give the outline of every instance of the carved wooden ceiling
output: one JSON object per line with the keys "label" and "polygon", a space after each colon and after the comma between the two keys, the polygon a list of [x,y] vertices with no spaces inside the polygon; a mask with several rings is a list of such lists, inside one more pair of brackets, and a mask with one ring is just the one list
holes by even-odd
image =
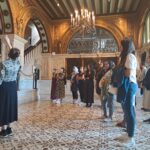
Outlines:
{"label": "carved wooden ceiling", "polygon": [[126,13],[130,13],[135,12],[142,1],[143,0],[36,0],[37,4],[49,15],[51,19],[61,19],[70,18],[70,14],[74,12],[74,10],[81,10],[81,8],[86,8],[91,11],[94,11],[97,17],[98,16],[108,15],[115,14]]}

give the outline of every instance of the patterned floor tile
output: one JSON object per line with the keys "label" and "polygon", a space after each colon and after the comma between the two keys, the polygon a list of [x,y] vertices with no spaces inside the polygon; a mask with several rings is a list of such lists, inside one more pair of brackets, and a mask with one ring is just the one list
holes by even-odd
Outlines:
{"label": "patterned floor tile", "polygon": [[[66,97],[62,105],[60,106],[55,105],[48,101],[35,102],[21,105],[19,107],[19,120],[12,125],[13,131],[13,136],[6,138],[0,138],[0,150],[127,150],[123,147],[117,147],[117,142],[113,139],[122,134],[125,133],[122,129],[115,126],[118,120],[122,120],[123,116],[121,108],[117,103],[114,116],[112,123],[107,123],[100,119],[102,115],[102,111],[100,107],[100,103],[98,99],[92,108],[86,108],[84,104],[79,105],[75,105],[71,104],[70,97]],[[150,116],[150,112],[142,112],[140,109],[140,101],[136,109],[137,115],[137,128],[135,138],[137,145],[137,150],[146,150],[150,149],[150,124],[143,123],[142,120]]]}

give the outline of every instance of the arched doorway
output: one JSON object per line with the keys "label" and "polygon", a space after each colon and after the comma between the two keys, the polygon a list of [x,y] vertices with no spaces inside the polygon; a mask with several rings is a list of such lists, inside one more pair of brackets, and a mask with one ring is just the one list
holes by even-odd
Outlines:
{"label": "arched doorway", "polygon": [[40,43],[42,43],[42,48],[41,52],[43,53],[47,53],[49,52],[48,49],[49,49],[47,36],[43,25],[42,24],[39,19],[33,19],[29,21],[26,27],[25,32],[24,38],[29,42],[26,44],[26,48],[27,48],[31,46],[36,46]]}

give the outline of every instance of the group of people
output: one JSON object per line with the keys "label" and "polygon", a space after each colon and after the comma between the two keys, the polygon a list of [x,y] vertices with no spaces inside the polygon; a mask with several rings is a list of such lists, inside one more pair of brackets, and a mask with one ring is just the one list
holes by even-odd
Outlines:
{"label": "group of people", "polygon": [[50,97],[53,102],[53,103],[60,104],[61,104],[63,99],[65,96],[65,88],[66,80],[65,69],[63,68],[59,68],[61,69],[53,69],[52,79],[51,88],[51,93]]}
{"label": "group of people", "polygon": [[[122,47],[120,56],[116,65],[113,61],[109,61],[99,62],[99,66],[96,72],[89,64],[88,67],[80,67],[79,71],[75,65],[72,72],[71,81],[71,88],[73,100],[73,103],[78,103],[78,90],[79,90],[81,102],[85,102],[87,107],[91,107],[94,102],[94,76],[96,80],[96,91],[100,96],[101,101],[102,105],[103,114],[102,118],[106,121],[112,121],[113,117],[114,107],[114,100],[116,99],[121,105],[124,115],[123,120],[116,125],[120,127],[125,127],[127,134],[116,138],[116,140],[120,140],[122,145],[130,147],[131,146],[135,146],[135,139],[134,139],[136,123],[135,112],[135,106],[136,92],[138,88],[138,79],[139,74],[135,73],[140,71],[139,63],[135,54],[135,49],[132,39],[126,38],[120,42]],[[148,102],[150,95],[150,67],[145,73],[145,77],[141,80],[144,91],[144,100]],[[150,118],[144,121],[146,122],[150,122]],[[149,107],[150,102],[145,106]],[[107,112],[109,108],[109,116]]]}
{"label": "group of people", "polygon": [[94,68],[93,70],[92,65],[89,65],[86,67],[81,66],[79,70],[78,69],[76,66],[74,66],[73,71],[71,77],[71,90],[73,99],[73,103],[79,103],[78,96],[78,90],[80,94],[80,101],[86,103],[86,107],[91,107],[94,102]]}
{"label": "group of people", "polygon": [[[75,65],[73,71],[71,75],[71,90],[74,104],[79,103],[78,98],[78,90],[80,94],[80,101],[86,103],[86,107],[91,107],[94,102],[94,77],[96,80],[96,91],[100,96],[102,103],[103,117],[105,120],[103,121],[110,121],[113,119],[114,103],[115,96],[117,101],[121,104],[124,116],[123,121],[118,123],[117,125],[126,127],[127,134],[115,139],[122,141],[121,145],[129,146],[135,146],[135,141],[134,139],[136,123],[135,118],[135,95],[138,87],[137,80],[137,76],[138,62],[135,53],[135,48],[132,40],[127,38],[126,38],[120,42],[122,47],[121,51],[120,58],[116,66],[113,61],[109,61],[99,62],[99,66],[96,72],[90,64],[86,67],[81,66],[79,70]],[[20,69],[20,64],[17,58],[19,57],[19,50],[16,48],[11,48],[8,56],[10,58],[0,63],[0,124],[1,128],[0,135],[4,137],[12,134],[10,123],[18,120],[17,93],[17,82],[16,84],[17,75]],[[51,94],[50,98],[55,103],[60,104],[65,96],[65,91],[66,77],[64,67],[59,69],[54,69],[53,74],[51,88]],[[140,78],[140,84],[143,89],[144,96],[144,100],[148,102],[150,95],[150,53],[148,59],[148,66],[145,73],[140,74],[144,76]],[[109,107],[109,116],[106,112]],[[150,101],[149,103],[145,106],[150,106]],[[145,120],[150,122],[150,119]]]}

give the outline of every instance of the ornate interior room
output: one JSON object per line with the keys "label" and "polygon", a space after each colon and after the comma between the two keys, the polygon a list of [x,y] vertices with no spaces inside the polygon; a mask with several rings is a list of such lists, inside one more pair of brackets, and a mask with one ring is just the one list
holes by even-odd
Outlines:
{"label": "ornate interior room", "polygon": [[[147,61],[150,54],[150,0],[0,0],[0,62],[6,61],[10,48],[5,39],[6,35],[9,38],[11,46],[20,49],[20,55],[19,60],[21,64],[21,69],[18,82],[18,121],[12,124],[13,135],[5,138],[0,137],[0,150],[107,150],[124,150],[128,149],[113,139],[125,132],[124,129],[116,127],[117,122],[123,118],[123,113],[120,104],[115,101],[115,108],[114,117],[111,123],[105,122],[101,119],[103,112],[101,109],[101,103],[100,96],[94,90],[94,103],[91,108],[87,108],[81,101],[78,105],[72,103],[72,95],[70,89],[70,83],[73,67],[75,66],[79,67],[91,64],[95,67],[100,61],[113,61],[117,64],[121,50],[121,42],[125,37],[130,38],[134,42],[135,48],[139,63],[145,62],[149,65]],[[137,150],[146,150],[150,149],[150,124],[142,121],[150,117],[150,110],[146,111],[141,110],[143,103],[143,95],[140,94],[140,88],[136,94],[136,105],[135,109],[136,115],[135,141]],[[59,69],[64,67],[67,80],[65,87],[65,97],[61,104],[54,104],[50,97],[53,73],[53,69]],[[39,75],[36,87],[34,87],[34,72],[35,68],[39,68]]]}

